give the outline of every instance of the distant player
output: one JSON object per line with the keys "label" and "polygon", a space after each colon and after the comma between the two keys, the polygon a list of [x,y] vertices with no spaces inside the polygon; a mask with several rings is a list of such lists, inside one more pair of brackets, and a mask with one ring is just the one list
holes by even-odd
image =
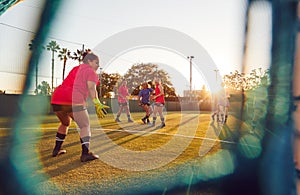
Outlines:
{"label": "distant player", "polygon": [[160,116],[161,122],[160,128],[162,128],[166,126],[165,123],[165,119],[163,113],[164,103],[165,105],[164,92],[163,87],[159,78],[155,78],[154,80],[155,86],[155,96],[153,96],[153,98],[155,101],[153,115],[153,119],[152,126],[155,126],[156,121],[157,117],[156,118],[157,112]]}
{"label": "distant player", "polygon": [[229,100],[227,95],[225,93],[224,96],[219,97],[218,100],[218,117],[219,121],[217,122],[225,123],[227,122],[228,114],[229,104]]}
{"label": "distant player", "polygon": [[224,87],[224,83],[221,84],[222,88],[221,89],[218,94],[217,93],[215,99],[217,106],[216,104],[216,109],[214,113],[213,112],[212,116],[213,121],[216,114],[217,116],[217,121],[222,123],[226,123],[227,121],[230,104],[229,100],[230,96],[227,91],[223,88]]}
{"label": "distant player", "polygon": [[115,120],[117,122],[121,122],[121,120],[119,118],[122,113],[123,110],[125,110],[127,115],[128,121],[129,122],[133,122],[133,120],[131,119],[128,100],[129,92],[128,94],[127,81],[125,80],[123,80],[120,87],[118,89],[118,97],[119,111],[117,112],[117,116]]}
{"label": "distant player", "polygon": [[150,97],[153,91],[154,91],[151,87],[150,89],[147,82],[146,82],[142,84],[142,88],[139,93],[138,95],[139,105],[143,108],[146,113],[145,117],[140,120],[142,120],[144,124],[149,123],[150,123],[149,116],[153,113],[152,109],[150,105]]}

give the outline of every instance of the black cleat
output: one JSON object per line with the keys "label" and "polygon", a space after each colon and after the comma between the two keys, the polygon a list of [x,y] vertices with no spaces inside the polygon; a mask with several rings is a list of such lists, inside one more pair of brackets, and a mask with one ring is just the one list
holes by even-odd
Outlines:
{"label": "black cleat", "polygon": [[86,154],[82,154],[80,158],[81,162],[85,162],[94,160],[99,158],[99,156],[94,154],[91,152],[90,152]]}
{"label": "black cleat", "polygon": [[62,154],[65,154],[66,152],[66,150],[62,149],[58,149],[60,150],[53,150],[52,157],[54,157],[58,156]]}
{"label": "black cleat", "polygon": [[160,128],[162,128],[166,126],[165,123],[161,123]]}
{"label": "black cleat", "polygon": [[117,119],[116,117],[115,122],[121,122],[118,117]]}
{"label": "black cleat", "polygon": [[146,123],[146,119],[144,118],[140,119],[142,120],[145,125]]}

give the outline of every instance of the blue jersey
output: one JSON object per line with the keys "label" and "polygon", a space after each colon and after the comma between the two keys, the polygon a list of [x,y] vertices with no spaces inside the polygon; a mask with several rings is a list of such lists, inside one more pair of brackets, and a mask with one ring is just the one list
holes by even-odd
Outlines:
{"label": "blue jersey", "polygon": [[140,90],[140,91],[138,95],[139,97],[143,97],[142,98],[141,102],[144,104],[146,104],[150,103],[150,98],[151,92],[154,90],[151,88],[148,88]]}

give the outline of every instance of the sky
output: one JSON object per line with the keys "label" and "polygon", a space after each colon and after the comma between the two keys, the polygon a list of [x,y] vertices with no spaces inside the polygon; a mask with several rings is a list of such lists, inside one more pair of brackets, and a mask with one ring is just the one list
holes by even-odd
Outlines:
{"label": "sky", "polygon": [[[246,0],[229,0],[225,1],[213,0],[154,0],[150,1],[142,0],[89,0],[83,1],[79,0],[64,1],[58,10],[51,29],[47,43],[54,39],[61,47],[65,47],[73,51],[83,47],[92,49],[100,58],[102,70],[109,73],[117,73],[124,74],[134,63],[156,63],[169,72],[175,88],[179,93],[190,88],[190,62],[187,56],[194,56],[192,63],[192,89],[201,89],[204,84],[209,86],[217,76],[220,77],[236,70],[241,71],[248,71],[260,67],[266,68],[270,65],[271,21],[271,12],[267,3],[254,4],[250,6],[248,30],[249,34],[245,34]],[[5,90],[9,93],[20,92],[25,76],[30,53],[28,46],[38,28],[38,23],[43,7],[44,0],[24,0],[0,16],[0,43],[1,47],[0,56],[0,90]],[[39,62],[39,84],[44,80],[51,84],[51,53],[45,49]],[[55,65],[54,86],[60,85],[62,78],[62,61],[55,59]],[[78,63],[68,60],[66,73]]]}

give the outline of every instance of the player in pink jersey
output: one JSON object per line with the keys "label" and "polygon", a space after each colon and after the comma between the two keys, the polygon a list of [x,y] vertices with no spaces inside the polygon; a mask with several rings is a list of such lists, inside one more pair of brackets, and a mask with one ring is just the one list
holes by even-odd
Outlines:
{"label": "player in pink jersey", "polygon": [[83,64],[77,66],[72,69],[66,78],[61,85],[56,88],[52,95],[51,102],[53,110],[60,121],[60,125],[57,132],[55,146],[52,153],[53,157],[66,153],[66,150],[62,149],[61,147],[63,143],[68,132],[68,129],[72,120],[76,122],[80,130],[80,139],[82,147],[82,153],[80,159],[83,163],[84,162],[97,159],[99,156],[94,154],[89,150],[91,134],[90,127],[89,117],[86,106],[86,102],[88,97],[92,98],[95,105],[97,115],[101,118],[105,116],[106,112],[104,108],[110,108],[100,103],[96,89],[96,83],[98,82],[98,78],[96,71],[99,67],[99,60],[98,56],[92,53],[87,53],[83,60]]}
{"label": "player in pink jersey", "polygon": [[155,96],[153,96],[154,101],[155,99],[153,114],[153,119],[152,126],[155,126],[156,121],[157,117],[157,112],[159,114],[161,122],[160,128],[162,128],[166,126],[165,123],[165,119],[163,114],[163,110],[165,102],[164,95],[164,91],[163,87],[159,78],[155,78],[154,80],[155,86]]}
{"label": "player in pink jersey", "polygon": [[125,80],[123,80],[120,87],[118,89],[118,97],[119,111],[117,112],[117,116],[115,120],[117,122],[121,122],[121,120],[119,118],[122,113],[123,110],[125,110],[127,115],[128,121],[129,122],[133,122],[133,121],[130,116],[131,115],[130,113],[128,99],[129,94],[127,86],[127,81]]}

